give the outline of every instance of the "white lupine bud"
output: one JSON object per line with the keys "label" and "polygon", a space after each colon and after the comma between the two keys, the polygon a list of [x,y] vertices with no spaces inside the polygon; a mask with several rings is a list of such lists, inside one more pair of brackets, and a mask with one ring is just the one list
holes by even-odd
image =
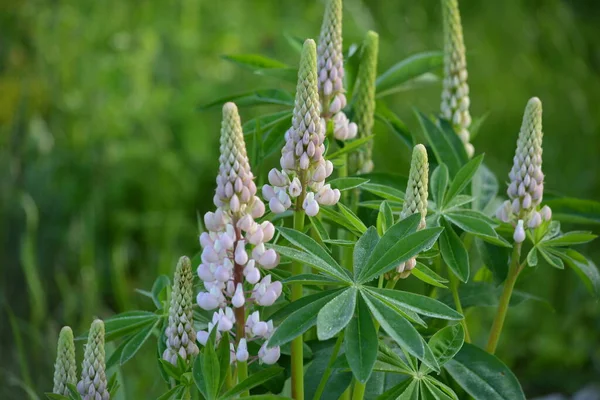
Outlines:
{"label": "white lupine bud", "polygon": [[259,264],[263,266],[264,268],[268,269],[272,269],[276,267],[278,265],[279,261],[279,255],[272,249],[267,249],[261,256],[259,260]]}
{"label": "white lupine bud", "polygon": [[315,216],[318,214],[319,208],[318,202],[314,199],[314,193],[310,192],[309,192],[306,197],[303,203],[303,208],[308,216]]}
{"label": "white lupine bud", "polygon": [[197,340],[201,345],[205,346],[207,341],[208,341],[209,336],[209,332],[205,331],[201,331],[197,332]]}
{"label": "white lupine bud", "polygon": [[278,360],[280,356],[280,350],[279,345],[271,348],[267,348],[266,343],[261,346],[258,354],[259,360],[263,363],[268,365],[275,364]]}
{"label": "white lupine bud", "polygon": [[269,203],[269,207],[272,212],[277,214],[282,213],[286,211],[286,209],[276,196],[270,199]]}
{"label": "white lupine bud", "polygon": [[254,336],[256,336],[263,337],[268,331],[268,326],[266,322],[260,321],[255,323],[254,323],[252,327],[252,332]]}
{"label": "white lupine bud", "polygon": [[274,226],[270,221],[263,221],[260,226],[263,231],[263,236],[264,242],[268,242],[273,238],[274,234],[275,231]]}
{"label": "white lupine bud", "polygon": [[542,207],[542,208],[540,211],[541,216],[544,221],[550,221],[552,217],[552,212],[550,207],[546,205]]}
{"label": "white lupine bud", "polygon": [[265,206],[264,204],[258,197],[254,196],[254,201],[252,204],[251,210],[250,210],[252,218],[259,218],[263,216],[265,212]]}
{"label": "white lupine bud", "polygon": [[242,362],[248,361],[249,355],[245,338],[242,338],[239,343],[238,346],[236,353],[236,357],[237,361]]}
{"label": "white lupine bud", "polygon": [[255,267],[251,267],[248,271],[246,275],[246,279],[250,284],[254,284],[258,282],[260,279],[260,271]]}
{"label": "white lupine bud", "polygon": [[205,310],[212,310],[218,307],[219,305],[219,299],[209,293],[205,292],[199,292],[197,296],[197,302],[200,307]]}
{"label": "white lupine bud", "polygon": [[522,243],[525,239],[526,236],[525,231],[523,225],[523,220],[518,220],[517,225],[514,232],[513,238],[516,243]]}
{"label": "white lupine bud", "polygon": [[247,263],[248,259],[248,255],[245,249],[245,242],[244,240],[240,240],[237,244],[235,251],[235,260],[237,264],[244,265]]}
{"label": "white lupine bud", "polygon": [[294,198],[298,197],[301,194],[302,190],[302,186],[300,180],[296,177],[295,177],[289,186],[289,195]]}
{"label": "white lupine bud", "polygon": [[244,231],[248,232],[255,224],[254,220],[253,219],[250,215],[246,215],[240,219],[237,224],[237,227]]}
{"label": "white lupine bud", "polygon": [[536,211],[534,211],[531,215],[531,216],[528,222],[528,227],[534,229],[538,227],[542,222],[542,218],[540,213]]}
{"label": "white lupine bud", "polygon": [[204,264],[200,264],[197,269],[197,273],[200,279],[204,281],[211,281],[216,279],[213,274],[209,265]]}
{"label": "white lupine bud", "polygon": [[313,174],[312,180],[315,181],[324,181],[326,177],[326,170],[324,165],[319,165],[315,170]]}
{"label": "white lupine bud", "polygon": [[236,308],[242,307],[245,303],[245,298],[242,285],[241,283],[238,283],[237,286],[234,296],[232,298],[232,305]]}

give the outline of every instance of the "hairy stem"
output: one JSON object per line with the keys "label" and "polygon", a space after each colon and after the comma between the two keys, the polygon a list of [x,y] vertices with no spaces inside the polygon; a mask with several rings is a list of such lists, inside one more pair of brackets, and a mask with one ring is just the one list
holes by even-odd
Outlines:
{"label": "hairy stem", "polygon": [[328,380],[331,375],[332,371],[332,367],[337,358],[339,351],[344,340],[344,330],[339,335],[335,344],[330,358],[327,366],[320,381],[314,396],[314,399],[316,400],[320,399],[322,395]]}
{"label": "hairy stem", "polygon": [[[292,385],[292,398],[296,400],[304,400],[304,394],[303,358],[303,337],[301,334],[291,342],[291,371]],[[293,219],[293,228],[301,233],[304,229],[305,213],[302,206],[306,192],[304,188],[301,194],[296,201],[296,208]],[[291,302],[299,300],[303,293],[301,282],[294,282],[291,287]],[[292,276],[296,276],[303,273],[303,264],[298,262],[292,262]]]}
{"label": "hairy stem", "polygon": [[508,275],[504,284],[503,292],[501,296],[500,301],[490,334],[486,349],[490,354],[494,354],[503,328],[513,290],[518,277],[524,265],[520,265],[521,243],[515,243],[513,250],[510,267],[509,268]]}
{"label": "hairy stem", "polygon": [[[245,322],[246,318],[245,311],[245,305],[234,309],[234,312],[236,320],[236,348],[242,338],[245,338]],[[238,383],[246,379],[248,375],[247,370],[247,362],[237,362],[237,371]],[[237,287],[238,283],[243,284],[243,266],[236,263],[234,265],[234,287]],[[237,246],[237,241],[242,239],[241,231],[236,227],[236,234],[237,238],[235,246]],[[245,397],[249,396],[249,391],[245,391],[240,394],[240,397]],[[236,222],[233,226],[237,226]]]}

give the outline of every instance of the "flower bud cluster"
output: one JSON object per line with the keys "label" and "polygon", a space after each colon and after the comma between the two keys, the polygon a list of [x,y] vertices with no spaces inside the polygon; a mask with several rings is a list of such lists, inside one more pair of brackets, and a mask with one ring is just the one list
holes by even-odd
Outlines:
{"label": "flower bud cluster", "polygon": [[343,84],[344,72],[342,46],[342,0],[328,0],[320,34],[318,49],[318,91],[322,105],[322,114],[325,124],[331,119],[334,123],[333,136],[339,140],[346,140],[355,138],[357,133],[357,126],[354,122],[350,122],[342,110],[346,106],[347,101],[344,91]]}
{"label": "flower bud cluster", "polygon": [[442,0],[443,14],[444,38],[444,75],[441,108],[442,116],[452,124],[464,145],[468,156],[472,157],[474,153],[474,148],[470,141],[469,128],[471,124],[471,117],[469,111],[470,102],[469,95],[468,77],[464,41],[460,15],[458,5],[458,0]]}
{"label": "flower bud cluster", "polygon": [[[208,230],[200,235],[200,243],[202,248],[201,263],[196,270],[206,289],[197,294],[197,304],[205,310],[216,310],[207,330],[198,332],[197,339],[202,345],[206,344],[210,332],[215,328],[218,341],[224,331],[235,337],[237,348],[231,342],[232,362],[248,360],[247,340],[268,339],[274,330],[272,321],[260,321],[257,311],[246,320],[246,305],[271,306],[282,293],[282,284],[278,281],[272,282],[270,274],[261,278],[260,268],[267,270],[277,267],[280,256],[272,249],[267,249],[264,244],[273,238],[275,231],[273,224],[268,221],[259,223],[254,220],[262,217],[265,209],[261,200],[253,196],[256,189],[250,169],[237,108],[230,102],[223,107],[223,126],[221,136],[221,152],[217,194],[215,198],[216,211],[206,213],[204,219],[205,225]],[[266,348],[257,355],[263,363],[274,363],[279,358],[279,348]],[[240,208],[232,206],[232,199],[239,194]],[[253,330],[254,325],[260,326]]]}
{"label": "flower bud cluster", "polygon": [[[404,219],[418,212],[421,216],[421,220],[417,230],[425,229],[426,225],[426,220],[428,200],[428,175],[429,167],[426,149],[422,144],[417,144],[413,150],[408,182],[404,202],[403,209],[400,215],[400,220]],[[405,278],[409,276],[416,265],[416,257],[414,257],[399,265],[396,270],[400,278]]]}
{"label": "flower bud cluster", "polygon": [[309,39],[304,42],[298,77],[298,82],[292,121],[292,126],[285,134],[286,143],[282,149],[282,155],[280,162],[282,170],[273,169],[268,173],[269,184],[263,186],[262,193],[272,212],[277,213],[282,213],[291,207],[293,202],[298,203],[295,208],[304,210],[308,216],[315,216],[319,210],[319,205],[335,205],[341,196],[339,190],[333,189],[325,183],[325,179],[330,176],[333,170],[333,164],[323,157],[325,134],[325,127],[319,114],[319,97],[317,91],[316,56],[315,44],[313,40]]}
{"label": "flower bud cluster", "polygon": [[104,321],[97,319],[92,324],[89,333],[88,340],[85,346],[84,361],[83,359],[81,380],[77,384],[77,389],[83,400],[109,400],[110,396],[107,385],[105,357],[105,332]]}
{"label": "flower bud cluster", "polygon": [[58,340],[57,353],[55,364],[53,393],[68,396],[70,392],[67,385],[71,384],[75,385],[77,382],[76,371],[75,350],[73,333],[70,327],[66,326],[61,329]]}
{"label": "flower bud cluster", "polygon": [[540,208],[544,189],[544,175],[542,171],[542,104],[538,97],[531,98],[526,107],[513,161],[513,166],[509,174],[510,182],[507,191],[509,199],[500,206],[496,213],[497,218],[504,222],[516,225],[515,239],[519,244],[524,239],[524,235],[519,234],[524,225],[528,228],[535,229],[545,221],[551,220],[552,212],[548,205]]}
{"label": "flower bud cluster", "polygon": [[191,358],[199,353],[199,349],[196,343],[196,333],[193,327],[193,311],[192,307],[193,295],[193,279],[191,265],[189,258],[185,257],[181,257],[178,263],[175,275],[172,289],[168,320],[168,324],[165,330],[166,342],[166,348],[161,358],[176,366],[178,355],[184,360],[191,361]]}

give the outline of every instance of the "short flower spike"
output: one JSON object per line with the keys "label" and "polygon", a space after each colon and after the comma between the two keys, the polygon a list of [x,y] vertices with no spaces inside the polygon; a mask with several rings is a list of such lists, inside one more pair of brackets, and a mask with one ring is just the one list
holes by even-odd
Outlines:
{"label": "short flower spike", "polygon": [[548,206],[544,206],[539,210],[543,196],[544,186],[544,175],[542,171],[542,141],[543,137],[542,126],[542,104],[539,98],[535,97],[529,100],[524,113],[523,120],[517,143],[517,147],[513,161],[513,166],[509,174],[510,182],[507,192],[509,199],[498,210],[496,214],[498,218],[504,222],[510,222],[514,224],[519,220],[523,220],[529,228],[535,229],[544,221],[550,221],[552,213]]}
{"label": "short flower spike", "polygon": [[469,87],[467,81],[468,76],[462,27],[458,4],[458,0],[442,0],[444,36],[444,75],[441,108],[442,117],[450,121],[464,144],[468,156],[472,157],[474,150],[473,146],[470,142],[469,128],[471,123],[471,117],[469,111],[470,102],[469,95]]}
{"label": "short flower spike", "polygon": [[[371,135],[374,123],[375,101],[375,87],[377,72],[377,66],[379,39],[377,32],[369,31],[366,36],[362,53],[361,62],[359,66],[356,85],[353,96],[355,100],[354,106],[355,118],[360,136],[365,137]],[[367,173],[371,172],[373,168],[372,153],[372,142],[368,142],[364,151],[359,152],[359,173]]]}
{"label": "short flower spike", "polygon": [[73,333],[70,327],[66,326],[61,329],[59,336],[56,360],[55,364],[54,381],[53,393],[69,396],[69,390],[66,384],[71,384],[75,385],[77,382],[76,370],[75,351]]}
{"label": "short flower spike", "polygon": [[199,354],[199,349],[196,343],[196,333],[193,327],[193,278],[190,259],[184,256],[180,258],[176,268],[172,290],[167,327],[165,331],[166,341],[166,348],[162,356],[167,361],[176,366],[178,353],[183,360],[190,361],[191,357]]}
{"label": "short flower spike", "polygon": [[109,400],[110,396],[107,386],[105,359],[105,350],[104,346],[105,340],[104,336],[105,332],[104,324],[102,320],[97,319],[92,323],[85,349],[84,358],[82,366],[81,380],[77,384],[78,391],[84,400]]}

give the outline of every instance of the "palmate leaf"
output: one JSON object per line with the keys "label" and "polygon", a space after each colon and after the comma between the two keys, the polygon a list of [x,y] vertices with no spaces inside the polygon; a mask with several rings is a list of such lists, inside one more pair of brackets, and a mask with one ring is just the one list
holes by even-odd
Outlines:
{"label": "palmate leaf", "polygon": [[357,236],[361,236],[362,233],[358,231],[354,225],[344,217],[344,215],[339,212],[335,211],[332,207],[328,206],[324,206],[320,208],[320,213],[323,219],[325,219],[345,229],[349,232]]}
{"label": "palmate leaf", "polygon": [[370,294],[385,302],[395,304],[419,314],[429,317],[450,320],[462,320],[463,316],[459,313],[445,304],[432,298],[414,293],[391,289],[369,288],[363,289]]}
{"label": "palmate leaf", "polygon": [[591,200],[578,199],[565,197],[553,198],[543,202],[552,209],[553,219],[560,221],[584,224],[600,224],[600,202]]}
{"label": "palmate leaf", "polygon": [[338,202],[337,205],[341,212],[341,213],[360,234],[366,233],[367,228],[365,225],[356,214],[341,202]]}
{"label": "palmate leaf", "polygon": [[120,358],[120,365],[124,364],[129,360],[140,350],[143,345],[148,339],[154,330],[158,325],[161,320],[157,320],[154,324],[147,327],[141,330],[135,335],[130,339],[127,342],[122,351]]}
{"label": "palmate leaf", "polygon": [[358,381],[366,383],[371,375],[377,356],[378,336],[371,315],[367,306],[361,296],[358,296],[356,311],[356,315],[351,320],[346,330],[345,343],[345,352],[348,363],[354,375]]}
{"label": "palmate leaf", "polygon": [[411,378],[408,378],[376,398],[376,400],[396,400],[400,399],[405,400],[419,400],[419,381],[415,380]]}
{"label": "palmate leaf", "polygon": [[336,188],[341,191],[344,191],[357,188],[370,181],[364,178],[356,177],[340,177],[327,182],[331,185],[331,188]]}
{"label": "palmate leaf", "polygon": [[371,136],[362,137],[351,141],[346,144],[340,149],[330,154],[326,154],[326,158],[329,160],[335,159],[345,154],[347,154],[359,148],[374,138],[374,135],[369,135]]}
{"label": "palmate leaf", "polygon": [[400,190],[390,186],[376,183],[368,182],[363,185],[362,189],[374,194],[387,200],[403,203],[404,199],[405,193]]}
{"label": "palmate leaf", "polygon": [[511,247],[510,243],[499,236],[489,222],[489,218],[480,213],[475,212],[471,210],[461,210],[444,213],[444,217],[449,221],[464,231],[471,233],[480,238],[495,245],[506,247]]}
{"label": "palmate leaf", "polygon": [[375,118],[383,122],[388,125],[391,130],[396,134],[409,149],[412,149],[413,145],[413,139],[411,134],[404,122],[392,111],[387,107],[383,101],[377,99],[376,104]]}
{"label": "palmate leaf", "polygon": [[340,273],[343,278],[346,274],[345,271],[333,258],[325,248],[318,244],[315,240],[301,232],[290,228],[278,227],[277,229],[285,239],[287,239],[290,243],[311,254],[321,259],[328,264],[334,269]]}
{"label": "palmate leaf", "polygon": [[[461,349],[464,342],[465,336],[464,330],[461,324],[456,324],[454,325],[448,326],[435,333],[430,339],[428,343],[440,367],[453,358],[457,352]],[[429,368],[425,365],[423,363],[419,369],[423,372],[428,372]]]}
{"label": "palmate leaf", "polygon": [[596,298],[600,298],[600,272],[594,263],[578,252],[572,249],[561,249],[557,254],[566,264],[574,270],[591,294]]}
{"label": "palmate leaf", "polygon": [[571,231],[573,232],[568,232],[556,237],[542,241],[543,246],[555,247],[568,246],[587,243],[597,238],[597,235],[591,233],[586,231]]}
{"label": "palmate leaf", "polygon": [[226,392],[219,398],[223,400],[227,400],[235,398],[242,393],[259,386],[280,374],[283,370],[283,368],[278,366],[273,366],[254,373],[243,381],[239,383],[230,389]]}
{"label": "palmate leaf", "polygon": [[[131,335],[152,324],[163,317],[155,313],[144,311],[130,311],[115,315],[105,320],[105,341],[108,342],[119,338],[125,336]],[[90,332],[86,332],[78,337],[74,340],[85,340]]]}
{"label": "palmate leaf", "polygon": [[353,269],[355,278],[360,275],[361,271],[367,263],[378,243],[380,239],[376,229],[374,227],[370,227],[359,239],[354,246],[353,257]]}
{"label": "palmate leaf", "polygon": [[483,160],[484,155],[483,154],[474,158],[460,168],[454,177],[447,192],[446,193],[444,199],[444,205],[447,204],[464,190],[471,181],[473,177],[479,168]]}
{"label": "palmate leaf", "polygon": [[449,281],[440,276],[424,264],[419,262],[418,261],[416,267],[412,271],[412,275],[418,279],[433,286],[443,288],[447,288],[447,286],[443,284]]}
{"label": "palmate leaf", "polygon": [[525,400],[525,396],[517,379],[509,368],[504,365],[498,358],[471,344],[465,343],[461,349],[452,360],[448,361],[443,367],[464,390],[476,400]]}
{"label": "palmate leaf", "polygon": [[283,320],[294,312],[315,301],[327,296],[333,297],[341,292],[344,288],[335,288],[337,289],[322,290],[316,293],[310,295],[304,296],[297,300],[286,305],[278,310],[269,317],[272,319],[275,325],[279,325]]}
{"label": "palmate leaf", "polygon": [[443,52],[424,52],[413,55],[399,62],[383,73],[376,79],[376,91],[378,97],[394,92],[395,89],[408,81],[426,73],[433,71],[439,68],[443,65]]}
{"label": "palmate leaf", "polygon": [[431,176],[431,183],[430,181],[431,191],[434,202],[438,205],[438,209],[441,209],[444,203],[444,197],[448,184],[449,178],[449,174],[446,165],[442,163],[434,170]]}
{"label": "palmate leaf", "polygon": [[382,237],[388,229],[394,224],[394,218],[392,209],[388,201],[386,200],[381,203],[378,214],[377,219],[377,233]]}

